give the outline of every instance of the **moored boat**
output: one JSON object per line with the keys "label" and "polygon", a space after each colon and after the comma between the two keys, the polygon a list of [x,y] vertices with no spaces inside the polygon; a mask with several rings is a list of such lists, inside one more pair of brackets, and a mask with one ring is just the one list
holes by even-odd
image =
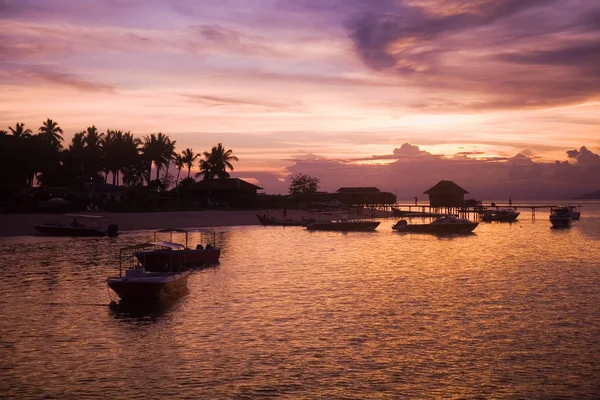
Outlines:
{"label": "moored boat", "polygon": [[315,220],[303,220],[279,219],[275,219],[273,216],[269,217],[266,215],[262,215],[256,214],[257,217],[262,226],[298,226],[305,227],[309,223]]}
{"label": "moored boat", "polygon": [[574,206],[569,205],[564,207],[567,207],[569,209],[569,213],[572,220],[579,220],[581,216],[581,212],[577,210],[577,207],[575,206]]}
{"label": "moored boat", "polygon": [[176,297],[185,292],[188,278],[191,272],[180,268],[175,263],[171,263],[164,271],[156,272],[148,271],[135,260],[134,252],[141,249],[157,247],[152,243],[146,243],[127,247],[121,249],[119,255],[119,276],[107,278],[107,284],[109,288],[113,290],[122,301],[131,304],[148,305],[172,298]]}
{"label": "moored boat", "polygon": [[455,215],[446,215],[435,219],[432,223],[418,224],[412,224],[405,220],[400,220],[392,226],[392,229],[399,232],[420,233],[449,234],[466,234],[471,232],[478,226],[478,222],[473,222],[466,219],[457,218]]}
{"label": "moored boat", "polygon": [[[198,228],[178,228],[176,229],[165,229],[154,232],[154,238],[153,247],[134,252],[135,256],[140,263],[148,271],[162,271],[172,263],[183,268],[190,268],[218,264],[221,252],[220,248],[216,247],[216,232],[210,229]],[[189,237],[191,233],[196,233],[200,234],[200,242],[193,248],[188,247],[189,241]],[[173,235],[178,233],[184,234],[185,238],[185,244],[173,243]],[[170,233],[170,241],[157,241],[157,238],[163,233]]]}
{"label": "moored boat", "polygon": [[64,214],[50,222],[46,222],[33,226],[37,231],[45,235],[56,236],[63,236],[78,237],[82,236],[95,237],[107,236],[114,237],[118,235],[118,227],[115,223],[105,226],[101,223],[106,219],[106,216],[79,214]]}
{"label": "moored boat", "polygon": [[561,206],[559,207],[555,207],[551,208],[550,216],[549,218],[553,228],[565,228],[571,226],[572,220],[572,212],[569,206]]}
{"label": "moored boat", "polygon": [[487,209],[482,211],[480,215],[482,221],[487,222],[497,221],[502,222],[514,222],[521,213],[516,211],[512,208],[497,208],[495,209]]}
{"label": "moored boat", "polygon": [[358,220],[340,219],[341,220],[323,221],[319,221],[311,222],[305,226],[308,230],[331,231],[373,231],[377,228],[380,223],[379,221],[364,220],[356,219]]}

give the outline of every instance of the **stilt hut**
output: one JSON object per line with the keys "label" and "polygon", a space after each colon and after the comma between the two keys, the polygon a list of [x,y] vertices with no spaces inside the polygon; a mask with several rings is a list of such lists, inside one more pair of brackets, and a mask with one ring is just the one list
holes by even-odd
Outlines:
{"label": "stilt hut", "polygon": [[442,180],[423,193],[429,195],[430,207],[435,208],[449,208],[462,207],[464,203],[464,195],[470,193],[459,186],[452,181]]}

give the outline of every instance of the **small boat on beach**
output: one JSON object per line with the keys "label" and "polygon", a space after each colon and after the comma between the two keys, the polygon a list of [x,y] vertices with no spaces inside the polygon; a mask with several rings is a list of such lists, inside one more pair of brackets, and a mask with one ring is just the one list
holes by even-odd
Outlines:
{"label": "small boat on beach", "polygon": [[455,215],[446,215],[435,219],[432,223],[418,224],[412,224],[405,220],[400,220],[392,226],[392,229],[399,232],[420,233],[447,234],[465,234],[470,233],[478,226],[478,222],[473,222],[466,219],[457,218]]}
{"label": "small boat on beach", "polygon": [[[154,233],[154,242],[151,242],[153,247],[141,249],[133,253],[142,266],[148,271],[163,271],[172,264],[182,268],[192,268],[201,266],[218,264],[221,252],[220,248],[216,247],[216,234],[214,230],[203,228],[178,228],[174,229],[165,229],[159,230]],[[189,247],[190,235],[196,233],[200,235],[200,242],[193,248]],[[173,242],[173,234],[183,234],[185,238],[185,244],[182,244]],[[158,241],[159,237],[165,233],[170,234],[170,241]]]}
{"label": "small boat on beach", "polygon": [[49,222],[45,222],[39,225],[33,226],[37,231],[45,235],[56,236],[83,237],[83,236],[92,237],[96,237],[107,236],[114,237],[118,235],[118,226],[115,224],[110,224],[106,226],[103,223],[107,217],[98,215],[76,214],[64,214]]}
{"label": "small boat on beach", "polygon": [[141,250],[148,248],[155,248],[157,245],[153,243],[145,243],[121,248],[119,254],[119,276],[110,277],[106,280],[108,287],[114,291],[122,301],[131,304],[147,305],[156,303],[176,297],[185,292],[188,278],[191,272],[183,269],[174,263],[170,263],[163,271],[157,272],[148,271],[136,261],[135,252]]}
{"label": "small boat on beach", "polygon": [[573,220],[572,217],[572,211],[570,207],[566,206],[561,206],[559,207],[555,207],[551,208],[550,216],[549,218],[553,228],[565,228],[571,226]]}
{"label": "small boat on beach", "polygon": [[487,222],[491,222],[495,221],[502,222],[514,222],[521,213],[516,211],[512,208],[497,208],[495,209],[487,209],[482,211],[480,215],[482,221]]}
{"label": "small boat on beach", "polygon": [[309,223],[314,221],[314,219],[308,220],[304,220],[280,219],[276,219],[272,216],[262,215],[256,214],[256,215],[260,222],[264,226],[296,226],[305,227]]}
{"label": "small boat on beach", "polygon": [[358,219],[354,220],[350,220],[344,218],[339,220],[323,221],[317,221],[311,222],[305,226],[308,230],[329,231],[375,231],[380,223],[379,221],[365,220]]}

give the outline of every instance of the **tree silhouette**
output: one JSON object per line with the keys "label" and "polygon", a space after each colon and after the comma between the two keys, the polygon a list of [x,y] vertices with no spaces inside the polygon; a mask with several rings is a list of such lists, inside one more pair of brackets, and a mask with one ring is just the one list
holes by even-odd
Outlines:
{"label": "tree silhouette", "polygon": [[175,186],[176,188],[179,181],[181,171],[185,165],[182,155],[176,154],[174,156],[174,162],[176,167],[178,171],[175,183]]}
{"label": "tree silhouette", "polygon": [[150,162],[149,172],[151,168],[151,163],[154,163],[156,170],[156,180],[158,180],[160,175],[160,171],[171,159],[174,149],[175,141],[171,141],[167,136],[160,132],[157,134],[153,134],[144,137],[142,152],[146,160]]}
{"label": "tree silhouette", "polygon": [[204,159],[200,161],[200,172],[195,175],[198,176],[203,175],[203,180],[207,180],[214,179],[215,176],[221,179],[225,179],[231,177],[227,171],[227,168],[233,171],[232,161],[238,161],[238,158],[232,154],[232,150],[226,150],[221,143],[216,146],[212,147],[211,152],[203,152]]}
{"label": "tree silhouette", "polygon": [[313,193],[317,192],[319,185],[320,179],[315,177],[299,173],[301,174],[296,174],[291,177],[290,183],[289,194],[308,193]]}
{"label": "tree silhouette", "polygon": [[22,139],[31,138],[32,134],[32,133],[31,129],[25,129],[24,127],[25,123],[16,123],[15,128],[9,127],[10,132],[11,131],[12,135],[20,139]]}
{"label": "tree silhouette", "polygon": [[44,141],[50,144],[55,150],[60,151],[62,148],[62,143],[63,139],[62,135],[63,131],[58,124],[58,123],[48,118],[42,125],[39,129],[39,137]]}
{"label": "tree silhouette", "polygon": [[187,166],[188,171],[187,178],[190,178],[191,169],[195,160],[200,156],[200,154],[194,153],[193,149],[189,148],[186,148],[182,153],[182,160],[185,166]]}

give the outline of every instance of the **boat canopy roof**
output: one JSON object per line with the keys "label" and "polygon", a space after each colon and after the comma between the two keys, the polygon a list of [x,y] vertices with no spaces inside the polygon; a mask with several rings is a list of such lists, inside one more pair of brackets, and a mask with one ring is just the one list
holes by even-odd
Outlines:
{"label": "boat canopy roof", "polygon": [[64,217],[77,218],[82,218],[97,219],[108,218],[107,216],[95,215],[77,214],[63,214]]}
{"label": "boat canopy roof", "polygon": [[150,242],[149,244],[153,246],[160,246],[169,248],[173,250],[182,250],[186,248],[184,245],[176,243],[165,241],[160,241],[156,242]]}
{"label": "boat canopy roof", "polygon": [[185,245],[170,242],[166,242],[147,242],[121,248],[120,250],[122,251],[142,249],[152,247],[162,247],[169,248],[174,250],[185,249]]}
{"label": "boat canopy roof", "polygon": [[173,232],[184,233],[201,232],[210,233],[214,233],[214,230],[209,228],[165,228],[167,229],[162,229],[155,231],[158,233],[168,233]]}

